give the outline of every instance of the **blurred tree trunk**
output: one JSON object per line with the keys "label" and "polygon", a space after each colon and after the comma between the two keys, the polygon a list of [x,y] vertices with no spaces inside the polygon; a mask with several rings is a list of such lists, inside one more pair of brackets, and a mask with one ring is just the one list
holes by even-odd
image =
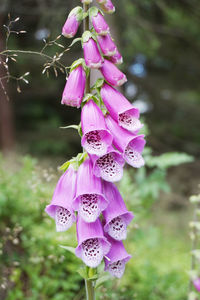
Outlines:
{"label": "blurred tree trunk", "polygon": [[[5,152],[13,150],[15,142],[14,135],[13,113],[12,105],[11,101],[8,100],[6,95],[1,85],[0,88],[0,145],[1,149],[5,154]],[[0,15],[0,50],[1,52],[4,48],[4,44],[3,27],[3,17],[4,16]],[[0,65],[0,78],[6,75],[5,69]],[[4,79],[3,84],[6,92],[8,93],[8,87],[5,80]]]}

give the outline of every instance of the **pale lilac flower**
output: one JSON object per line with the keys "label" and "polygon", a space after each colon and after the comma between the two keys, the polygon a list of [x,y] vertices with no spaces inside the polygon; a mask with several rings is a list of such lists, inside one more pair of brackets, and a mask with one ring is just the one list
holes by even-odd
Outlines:
{"label": "pale lilac flower", "polygon": [[74,8],[70,13],[62,29],[62,35],[68,38],[74,37],[77,32],[79,25],[80,22],[82,17],[82,8],[78,6],[79,7]]}
{"label": "pale lilac flower", "polygon": [[85,72],[81,64],[79,66],[72,70],[70,73],[68,78],[63,92],[62,99],[61,103],[67,105],[79,108],[81,104],[84,93],[85,88],[86,78]]}
{"label": "pale lilac flower", "polygon": [[120,52],[117,50],[117,52],[112,56],[108,58],[112,61],[110,62],[112,62],[117,65],[124,63],[123,62],[123,58]]}
{"label": "pale lilac flower", "polygon": [[112,143],[112,135],[106,127],[104,118],[103,114],[101,110],[93,101],[94,100],[89,100],[83,107],[81,114],[81,125],[83,134],[81,142],[82,143],[82,147],[84,147],[89,154],[94,154],[99,156],[104,155],[107,151],[108,145],[109,147]]}
{"label": "pale lilac flower", "polygon": [[104,11],[105,12],[111,14],[115,12],[115,8],[112,2],[110,1],[112,0],[108,0],[103,4],[102,3],[101,7]]}
{"label": "pale lilac flower", "polygon": [[104,181],[103,184],[103,191],[106,198],[109,199],[109,203],[107,207],[103,212],[103,216],[105,220],[104,231],[107,233],[113,238],[117,240],[122,240],[126,239],[127,233],[127,227],[133,218],[133,214],[127,210],[126,206],[116,186],[112,183],[111,183]]}
{"label": "pale lilac flower", "polygon": [[[110,84],[114,86],[120,86],[124,84],[127,80],[126,75],[119,70],[113,63],[106,59],[104,59],[104,61],[100,69],[100,70],[106,81]],[[115,100],[114,98],[113,100]]]}
{"label": "pale lilac flower", "polygon": [[117,121],[120,126],[132,132],[138,131],[143,126],[139,120],[139,110],[132,105],[121,93],[107,84],[106,83],[102,86],[101,91],[101,96],[104,103],[107,109],[114,120]]}
{"label": "pale lilac flower", "polygon": [[101,35],[105,35],[109,33],[109,29],[110,30],[108,25],[105,20],[101,12],[98,12],[97,15],[94,16],[94,14],[91,18],[92,22],[92,24],[97,34]]}
{"label": "pale lilac flower", "polygon": [[136,135],[132,134],[118,125],[112,118],[109,114],[105,119],[106,120],[106,124],[113,136],[113,144],[119,151],[123,153],[123,156],[126,162],[132,166],[136,168],[139,168],[144,165],[144,160],[141,154],[144,148],[145,143],[144,136],[145,135]]}
{"label": "pale lilac flower", "polygon": [[112,56],[117,52],[117,48],[110,35],[111,34],[106,34],[108,35],[98,35],[97,38],[98,42],[102,52],[105,56]]}
{"label": "pale lilac flower", "polygon": [[94,268],[98,266],[101,262],[103,258],[108,252],[110,248],[110,244],[104,236],[102,226],[100,220],[98,219],[93,223],[88,223],[83,220],[80,216],[78,216],[77,225],[77,235],[78,245],[75,251],[76,255],[83,260],[84,263],[88,266]]}
{"label": "pale lilac flower", "polygon": [[193,284],[195,288],[199,293],[200,291],[200,278],[196,278],[193,282]]}
{"label": "pale lilac flower", "polygon": [[111,245],[110,251],[109,252],[104,259],[105,263],[105,271],[109,271],[110,274],[115,277],[120,278],[123,276],[125,270],[125,266],[128,261],[129,261],[131,257],[132,256],[128,254],[122,242],[121,241],[117,241],[109,237],[107,238]]}
{"label": "pale lilac flower", "polygon": [[103,59],[100,53],[96,43],[92,37],[91,37],[85,42],[83,42],[84,57],[86,65],[90,68],[99,68],[101,67],[103,63]]}
{"label": "pale lilac flower", "polygon": [[95,176],[100,177],[105,180],[110,182],[114,182],[118,181],[122,179],[123,173],[124,160],[121,154],[117,151],[111,146],[108,149],[106,154],[99,157],[95,155],[91,155],[91,158],[93,162],[93,171]]}
{"label": "pale lilac flower", "polygon": [[52,200],[50,205],[46,206],[45,210],[49,216],[55,219],[56,226],[56,230],[59,231],[65,231],[71,227],[76,218],[75,219],[74,211],[72,207],[72,202],[75,195],[76,183],[76,171],[70,166],[67,170],[61,177],[58,182],[54,192]]}
{"label": "pale lilac flower", "polygon": [[101,179],[94,176],[92,163],[90,159],[88,159],[82,163],[78,169],[77,182],[76,196],[73,203],[73,208],[78,211],[79,216],[80,216],[87,222],[94,222],[99,216],[102,210],[103,210],[107,207],[108,203],[107,199],[103,196]]}

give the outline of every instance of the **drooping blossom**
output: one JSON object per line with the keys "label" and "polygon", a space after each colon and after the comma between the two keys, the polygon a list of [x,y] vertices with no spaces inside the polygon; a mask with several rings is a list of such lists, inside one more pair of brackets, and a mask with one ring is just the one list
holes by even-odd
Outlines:
{"label": "drooping blossom", "polygon": [[102,226],[100,220],[98,219],[93,223],[88,223],[83,220],[80,216],[78,216],[77,221],[77,235],[78,245],[75,251],[76,255],[83,260],[84,263],[88,266],[92,268],[94,268],[98,266],[101,262],[103,258],[108,252],[110,249],[110,244],[104,236]]}
{"label": "drooping blossom", "polygon": [[61,177],[58,182],[54,192],[52,200],[50,205],[46,206],[45,210],[49,216],[55,219],[56,226],[56,230],[59,231],[65,231],[71,227],[76,218],[75,219],[74,211],[72,207],[72,203],[75,195],[76,185],[76,172],[71,165],[67,170]]}
{"label": "drooping blossom", "polygon": [[193,280],[193,284],[195,288],[199,293],[200,291],[200,278],[195,278],[197,279]]}
{"label": "drooping blossom", "polygon": [[127,210],[126,206],[116,186],[112,183],[111,183],[104,181],[103,184],[103,191],[105,195],[106,198],[109,199],[109,203],[105,210],[103,212],[103,216],[105,220],[104,231],[109,234],[112,238],[118,240],[122,240],[126,239],[127,233],[127,227],[133,218],[133,214]]}
{"label": "drooping blossom", "polygon": [[[124,84],[127,80],[126,75],[119,70],[113,63],[106,59],[104,59],[104,61],[100,69],[101,72],[104,77],[108,83],[114,86],[120,86]],[[114,101],[116,100],[114,99],[113,99]]]}
{"label": "drooping blossom", "polygon": [[112,2],[111,0],[106,0],[106,2],[105,3],[101,5],[101,7],[103,10],[105,12],[109,14],[111,14],[115,12],[115,7]]}
{"label": "drooping blossom", "polygon": [[81,104],[84,93],[85,88],[86,78],[85,72],[81,64],[71,71],[68,78],[63,92],[62,99],[61,103],[67,105],[79,108]]}
{"label": "drooping blossom", "polygon": [[94,154],[99,156],[104,155],[107,151],[108,146],[110,146],[112,142],[112,136],[108,129],[106,127],[104,117],[102,112],[100,108],[95,104],[93,100],[90,99],[87,103],[83,106],[81,114],[81,125],[83,134],[81,142],[82,143],[82,147],[84,147],[89,154]]}
{"label": "drooping blossom", "polygon": [[100,53],[96,43],[92,37],[86,40],[84,40],[84,35],[83,38],[83,43],[84,57],[86,65],[90,68],[99,68],[101,67],[103,63],[103,59]]}
{"label": "drooping blossom", "polygon": [[104,259],[105,263],[105,271],[109,271],[110,274],[115,277],[120,278],[123,276],[125,270],[125,266],[128,261],[129,261],[131,257],[132,256],[128,254],[122,242],[121,241],[117,241],[109,237],[107,237],[107,238],[111,245],[110,251],[109,252]]}
{"label": "drooping blossom", "polygon": [[88,159],[82,163],[78,170],[77,181],[76,197],[74,198],[73,207],[83,219],[87,222],[94,222],[99,216],[102,210],[103,210],[107,207],[108,203],[107,199],[104,196],[102,190],[102,185],[101,180],[94,175],[92,170],[93,168],[91,160]]}
{"label": "drooping blossom", "polygon": [[106,124],[108,128],[112,134],[113,138],[113,144],[122,154],[123,152],[123,157],[128,164],[136,168],[139,168],[144,165],[144,160],[141,153],[142,153],[145,144],[144,135],[135,135],[129,132],[118,125],[110,115],[107,115],[105,119],[106,120]]}
{"label": "drooping blossom", "polygon": [[91,158],[93,162],[93,171],[95,176],[100,177],[105,180],[110,182],[114,182],[118,181],[122,179],[123,173],[124,160],[121,154],[117,151],[111,146],[107,149],[107,153],[99,157],[95,155],[91,155]]}
{"label": "drooping blossom", "polygon": [[109,57],[110,61],[117,65],[124,63],[123,62],[123,58],[120,52],[117,50],[117,51],[114,55]]}
{"label": "drooping blossom", "polygon": [[62,35],[68,38],[70,38],[74,37],[77,32],[82,16],[83,10],[79,5],[78,7],[74,8],[70,13],[62,29]]}
{"label": "drooping blossom", "polygon": [[122,127],[132,132],[138,131],[143,126],[140,121],[139,118],[139,110],[132,105],[121,93],[112,87],[105,83],[104,84],[101,89],[101,96],[104,103],[107,109],[114,120]]}
{"label": "drooping blossom", "polygon": [[98,42],[102,52],[105,56],[112,56],[117,52],[117,48],[110,35],[111,34],[106,34],[108,35],[98,35],[97,38]]}
{"label": "drooping blossom", "polygon": [[98,10],[96,15],[92,15],[91,18],[92,24],[97,34],[101,35],[105,35],[109,33],[109,29],[110,30],[108,25],[105,20],[101,12],[99,12]]}

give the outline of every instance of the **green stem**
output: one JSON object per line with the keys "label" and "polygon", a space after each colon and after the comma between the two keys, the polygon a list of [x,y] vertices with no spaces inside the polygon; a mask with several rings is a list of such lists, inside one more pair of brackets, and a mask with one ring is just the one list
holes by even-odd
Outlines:
{"label": "green stem", "polygon": [[95,300],[95,296],[94,281],[92,280],[87,280],[86,278],[85,282],[86,292],[86,299],[89,300]]}
{"label": "green stem", "polygon": [[[87,16],[83,21],[83,32],[88,31],[90,29],[89,26],[89,16]],[[89,74],[86,80],[86,93],[90,93],[90,74]],[[89,8],[89,5],[85,4],[83,4],[83,8],[85,13],[87,13]]]}

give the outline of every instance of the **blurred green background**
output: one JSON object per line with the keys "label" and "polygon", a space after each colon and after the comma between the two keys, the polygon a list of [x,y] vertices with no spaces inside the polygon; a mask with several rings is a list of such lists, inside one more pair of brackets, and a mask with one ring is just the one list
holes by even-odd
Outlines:
{"label": "blurred green background", "polygon": [[[126,247],[133,257],[127,266],[125,275],[122,280],[110,279],[98,290],[98,299],[141,300],[187,300],[188,286],[188,276],[187,272],[190,268],[190,244],[188,224],[193,215],[188,200],[189,196],[198,192],[198,186],[200,179],[200,162],[199,158],[200,146],[200,84],[200,2],[196,0],[135,0],[113,1],[116,7],[116,14],[106,17],[113,35],[124,58],[124,64],[120,67],[127,74],[128,82],[122,89],[126,97],[140,109],[142,118],[146,125],[147,145],[145,152],[146,166],[136,171],[126,166],[124,177],[119,186],[129,209],[134,212],[135,218],[129,229]],[[19,77],[28,71],[29,84],[11,79],[9,83],[3,82],[10,100],[8,101],[0,86],[0,145],[2,154],[0,158],[0,300],[44,300],[48,299],[61,300],[77,300],[84,299],[84,282],[77,272],[81,262],[71,254],[59,247],[60,244],[76,246],[75,227],[66,233],[56,233],[54,223],[44,212],[45,205],[50,202],[56,182],[60,175],[56,168],[81,150],[79,136],[74,129],[63,130],[58,127],[80,123],[80,110],[62,106],[60,102],[65,82],[65,75],[60,72],[58,78],[50,68],[49,78],[41,73],[47,60],[38,55],[21,54],[16,57],[17,62],[8,61],[10,74]],[[44,45],[44,38],[47,42],[55,39],[60,33],[66,17],[73,7],[80,4],[78,0],[40,0],[0,0],[0,51],[5,48],[6,31],[2,24],[8,24],[8,12],[12,19],[21,18],[13,24],[12,30],[16,31],[27,30],[26,34],[11,34],[8,43],[8,49],[30,50],[40,52]],[[66,66],[70,66],[73,61],[82,55],[80,44],[78,43],[63,55],[61,62]],[[64,50],[60,47],[54,44],[47,47],[44,52],[51,57]],[[67,48],[72,42],[61,37],[58,41]],[[1,63],[0,68],[0,78],[6,75]],[[82,26],[77,35],[81,34]]]}

